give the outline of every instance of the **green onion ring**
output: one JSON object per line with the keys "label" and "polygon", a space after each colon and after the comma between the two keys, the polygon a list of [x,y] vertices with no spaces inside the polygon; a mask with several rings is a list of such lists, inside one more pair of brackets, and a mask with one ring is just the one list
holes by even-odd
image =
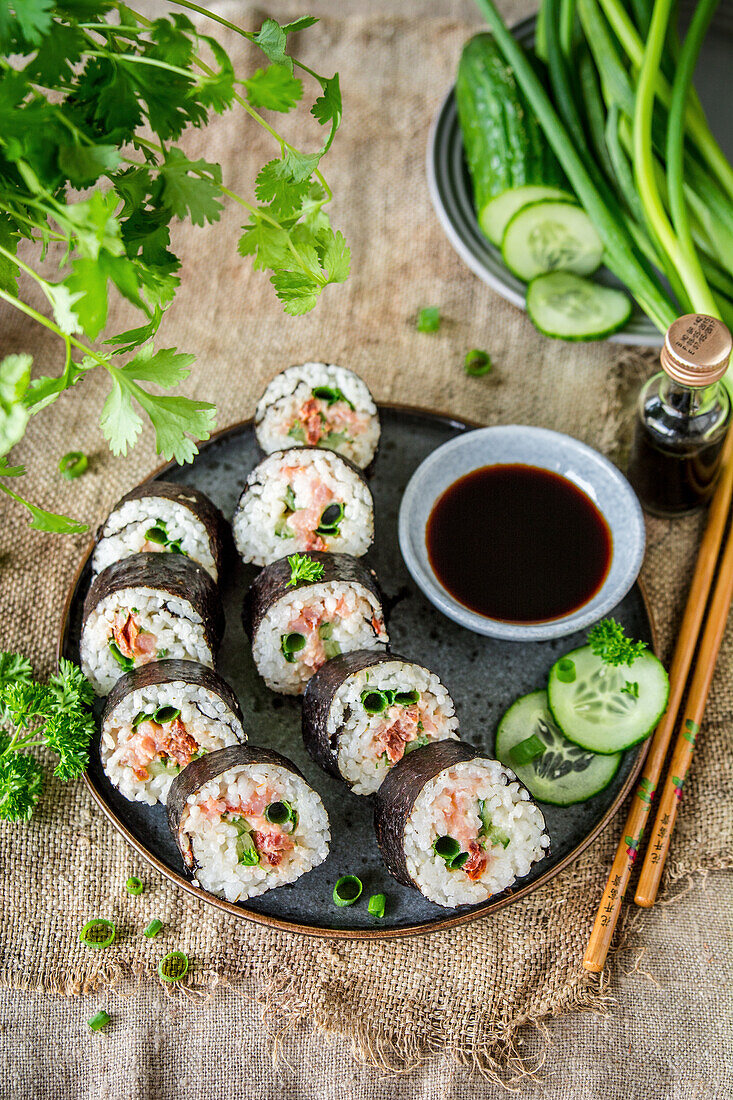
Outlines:
{"label": "green onion ring", "polygon": [[348,874],[338,879],[333,890],[333,901],[339,907],[351,906],[358,900],[361,895],[363,887],[361,880],[356,875]]}
{"label": "green onion ring", "polygon": [[128,894],[135,896],[142,894],[144,890],[144,883],[138,876],[130,876],[125,883],[125,889]]}
{"label": "green onion ring", "polygon": [[169,983],[174,983],[179,981],[187,974],[189,967],[189,961],[187,956],[182,951],[172,951],[167,954],[159,961],[157,969],[159,977],[163,980]]}
{"label": "green onion ring", "polygon": [[111,945],[115,938],[116,929],[113,922],[104,918],[96,917],[86,922],[79,933],[79,939],[86,946],[95,949],[102,949]]}
{"label": "green onion ring", "polygon": [[88,467],[89,462],[88,458],[84,453],[77,451],[72,451],[64,455],[59,462],[58,469],[62,476],[68,480],[73,480],[84,474]]}

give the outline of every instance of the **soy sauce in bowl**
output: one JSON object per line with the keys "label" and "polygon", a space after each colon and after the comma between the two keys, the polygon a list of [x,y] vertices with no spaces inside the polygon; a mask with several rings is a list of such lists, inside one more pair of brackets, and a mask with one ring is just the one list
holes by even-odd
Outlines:
{"label": "soy sauce in bowl", "polygon": [[571,614],[594,597],[606,579],[612,560],[612,537],[606,520],[587,494],[568,479],[546,469],[522,464],[506,464],[481,467],[463,476],[447,488],[433,506],[426,528],[426,545],[430,564],[438,581],[456,601],[477,614],[508,623],[542,623]]}

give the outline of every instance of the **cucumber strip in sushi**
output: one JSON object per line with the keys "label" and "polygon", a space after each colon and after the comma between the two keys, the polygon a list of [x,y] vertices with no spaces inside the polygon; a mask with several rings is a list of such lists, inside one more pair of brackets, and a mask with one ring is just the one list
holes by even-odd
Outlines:
{"label": "cucumber strip in sushi", "polygon": [[380,425],[377,409],[368,387],[354,372],[334,364],[306,363],[293,366],[281,372],[267,386],[257,406],[255,414],[255,430],[258,443],[265,453],[303,445],[313,445],[338,452],[363,469],[374,459],[380,436]]}
{"label": "cucumber strip in sushi", "polygon": [[166,552],[186,556],[199,564],[217,581],[221,573],[225,555],[232,540],[229,528],[222,514],[205,494],[191,487],[163,481],[150,481],[127,494],[115,505],[106,521],[98,530],[92,562],[92,572],[97,574],[114,562],[138,553]]}
{"label": "cucumber strip in sushi", "polygon": [[446,907],[481,903],[511,886],[516,880],[528,874],[533,863],[545,857],[550,843],[542,813],[512,771],[463,742],[443,740],[412,751],[390,770],[375,796],[375,829],[380,852],[390,873],[401,883],[416,888],[430,900]]}
{"label": "cucumber strip in sushi", "polygon": [[185,556],[149,553],[134,555],[109,565],[94,579],[84,603],[80,644],[81,668],[99,695],[106,695],[123,673],[150,662],[165,658],[193,660],[212,668],[224,628],[224,615],[217,586],[205,569]]}
{"label": "cucumber strip in sushi", "polygon": [[548,679],[548,698],[550,708],[557,724],[568,739],[593,753],[612,754],[627,748],[648,737],[657,725],[666,707],[669,693],[669,679],[660,661],[647,650],[636,656],[631,664],[610,664],[586,645],[567,654],[553,665]]}
{"label": "cucumber strip in sushi", "polygon": [[496,741],[496,755],[503,764],[512,769],[534,797],[542,802],[562,806],[583,802],[607,787],[618,770],[623,754],[602,755],[586,751],[566,738],[555,722],[549,709],[546,690],[539,690],[519,698],[507,711],[499,723]]}
{"label": "cucumber strip in sushi", "polygon": [[137,668],[119,678],[107,699],[101,719],[100,755],[105,774],[126,799],[150,804],[165,803],[171,784],[180,771],[202,755],[247,740],[240,705],[229,685],[211,669],[192,661],[166,659]]}
{"label": "cucumber strip in sushi", "polygon": [[374,536],[374,510],[372,496],[361,471],[346,459],[335,453],[312,447],[300,447],[271,454],[255,467],[248,477],[233,519],[233,531],[237,549],[244,562],[262,566],[277,560],[286,554],[313,550],[346,553],[358,557],[367,552]]}
{"label": "cucumber strip in sushi", "polygon": [[352,556],[312,552],[283,559],[263,568],[245,597],[243,612],[244,627],[251,641],[254,661],[260,674],[271,689],[287,694],[302,694],[312,675],[328,660],[341,653],[366,649],[385,650],[388,640],[381,598],[374,573]]}
{"label": "cucumber strip in sushi", "polygon": [[260,895],[270,889],[293,882],[327,858],[330,840],[329,819],[320,797],[308,784],[294,764],[274,751],[247,745],[236,745],[210,753],[190,764],[172,783],[167,804],[169,824],[187,870],[194,875],[194,884],[233,903]]}
{"label": "cucumber strip in sushi", "polygon": [[458,737],[458,724],[452,699],[438,677],[426,668],[401,656],[369,650],[358,650],[330,659],[309,681],[303,701],[303,738],[310,755],[327,771],[345,781],[355,794],[368,795],[377,790],[390,769],[405,755],[430,742]]}

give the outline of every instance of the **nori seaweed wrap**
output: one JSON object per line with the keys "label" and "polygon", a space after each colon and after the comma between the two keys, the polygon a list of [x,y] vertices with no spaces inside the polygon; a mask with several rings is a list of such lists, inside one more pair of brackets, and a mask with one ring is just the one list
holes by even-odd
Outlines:
{"label": "nori seaweed wrap", "polygon": [[370,794],[377,790],[389,771],[403,756],[432,741],[458,737],[458,724],[452,699],[436,674],[421,665],[396,654],[370,650],[359,650],[337,656],[325,663],[308,682],[303,702],[302,728],[305,745],[313,759],[328,772],[345,781],[356,794]]}
{"label": "nori seaweed wrap", "polygon": [[298,768],[289,760],[272,750],[250,745],[236,745],[210,753],[189,765],[174,781],[169,791],[167,807],[169,825],[184,863],[197,885],[230,901],[241,901],[295,880],[327,857],[330,838],[328,817],[319,795],[308,785]]}
{"label": "nori seaweed wrap", "polygon": [[514,773],[478,750],[462,742],[442,741],[414,750],[391,769],[375,796],[375,831],[380,852],[390,873],[401,883],[416,888],[432,901],[447,907],[480,903],[504,890],[529,872],[533,862],[544,857],[549,846],[543,815]]}

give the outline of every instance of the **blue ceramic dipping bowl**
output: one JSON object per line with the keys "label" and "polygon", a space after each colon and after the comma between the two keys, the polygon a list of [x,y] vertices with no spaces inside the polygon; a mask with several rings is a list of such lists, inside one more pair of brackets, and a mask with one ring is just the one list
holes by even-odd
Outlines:
{"label": "blue ceramic dipping bowl", "polygon": [[[457,437],[433,451],[418,467],[408,484],[400,505],[398,534],[401,552],[409,572],[426,597],[446,616],[476,633],[507,640],[523,641],[549,639],[567,635],[589,626],[612,610],[622,599],[634,583],[641,567],[645,546],[645,527],[639,501],[626,479],[611,462],[594,449],[565,434],[537,427],[516,425],[482,428]],[[471,610],[454,598],[438,580],[429,561],[425,534],[432,509],[444,492],[461,477],[483,467],[503,464],[521,464],[547,470],[567,478],[588,496],[605,519],[612,537],[611,563],[604,581],[593,597],[566,616],[536,623],[515,623],[490,618]]]}

